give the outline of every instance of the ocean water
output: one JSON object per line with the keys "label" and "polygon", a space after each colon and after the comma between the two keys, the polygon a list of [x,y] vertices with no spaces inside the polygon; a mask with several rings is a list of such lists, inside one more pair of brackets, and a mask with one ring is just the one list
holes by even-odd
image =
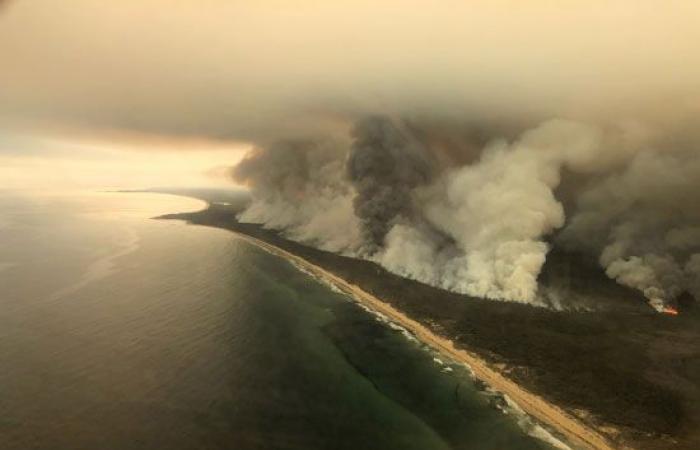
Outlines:
{"label": "ocean water", "polygon": [[163,213],[199,210],[204,204],[192,199],[152,194],[33,194],[1,193],[0,198],[0,449],[126,449],[330,449],[417,449],[544,449],[552,446],[535,436],[544,432],[508,407],[506,401],[471,379],[465,368],[440,359],[406,335],[280,258],[267,253],[225,231],[150,218]]}

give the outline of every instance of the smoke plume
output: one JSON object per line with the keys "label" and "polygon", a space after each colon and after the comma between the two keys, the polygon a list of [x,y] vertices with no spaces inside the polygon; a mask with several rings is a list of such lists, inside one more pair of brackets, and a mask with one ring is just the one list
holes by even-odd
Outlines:
{"label": "smoke plume", "polygon": [[580,194],[575,212],[562,236],[565,243],[579,249],[591,252],[598,257],[608,276],[622,284],[639,290],[656,306],[685,292],[696,294],[699,275],[697,263],[700,250],[700,212],[697,207],[700,201],[700,159],[697,150],[654,149],[650,147],[636,152],[625,167],[590,184]]}
{"label": "smoke plume", "polygon": [[[512,141],[496,134],[475,152],[472,141],[463,144],[470,154],[455,158],[433,139],[416,139],[421,123],[414,118],[409,128],[404,121],[374,115],[357,121],[349,134],[351,141],[278,143],[255,151],[233,171],[237,179],[251,185],[256,199],[240,218],[285,231],[289,237],[331,250],[372,259],[397,274],[449,290],[480,297],[538,304],[538,277],[553,245],[597,259],[606,275],[620,284],[639,290],[659,310],[682,293],[698,294],[700,263],[700,214],[694,206],[700,203],[700,158],[691,143],[675,146],[646,132],[639,124],[598,125],[555,118],[523,131]],[[570,180],[564,197],[560,189],[564,177]]]}
{"label": "smoke plume", "polygon": [[385,117],[374,116],[359,121],[352,130],[353,142],[347,162],[347,174],[356,192],[353,203],[355,213],[362,225],[362,233],[367,252],[372,255],[381,246],[388,231],[399,219],[410,220],[413,213],[411,194],[412,189],[428,181],[431,171],[431,165],[429,156],[419,143],[397,127],[392,121]]}
{"label": "smoke plume", "polygon": [[[382,262],[389,268],[399,268],[402,273],[444,288],[481,297],[533,302],[537,289],[537,278],[549,247],[543,238],[564,224],[564,210],[553,193],[560,180],[560,171],[565,164],[576,165],[586,154],[594,157],[599,148],[600,137],[595,130],[580,124],[553,120],[525,133],[514,143],[497,140],[486,146],[479,160],[472,164],[447,170],[434,184],[416,193],[427,222],[443,237],[439,239],[429,238],[436,233],[425,233],[418,239],[411,235],[421,231],[400,229],[391,236]],[[404,247],[400,260],[394,258],[396,246]],[[422,269],[412,270],[413,261],[418,261]],[[432,269],[426,278],[427,267]]]}
{"label": "smoke plume", "polygon": [[554,253],[568,252],[599,266],[599,275],[638,291],[658,306],[687,293],[698,296],[699,253],[700,131],[700,2],[669,0],[660,5],[632,0],[545,2],[429,2],[425,0],[359,0],[313,1],[197,2],[72,0],[60,2],[11,2],[9,8],[0,8],[0,130],[85,130],[87,135],[131,133],[255,147],[233,171],[234,179],[250,188],[254,200],[239,218],[279,230],[290,238],[325,249],[375,261],[392,271],[443,288],[488,298],[531,303],[542,303],[541,275]]}
{"label": "smoke plume", "polygon": [[344,161],[343,144],[337,142],[296,140],[277,142],[268,146],[256,148],[233,169],[232,175],[239,182],[252,188],[253,202],[238,218],[245,222],[263,223],[268,228],[284,231],[287,237],[327,250],[338,252],[354,252],[361,244],[359,222],[353,212],[351,188],[344,180]]}

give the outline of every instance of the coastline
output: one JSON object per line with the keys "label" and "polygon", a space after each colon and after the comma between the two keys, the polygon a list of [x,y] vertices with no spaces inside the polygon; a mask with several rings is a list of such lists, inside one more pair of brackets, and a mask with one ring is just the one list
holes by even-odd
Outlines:
{"label": "coastline", "polygon": [[437,335],[421,324],[387,303],[336,275],[310,262],[303,258],[257,238],[233,231],[237,236],[270,253],[286,259],[291,262],[300,266],[320,279],[331,283],[339,289],[373,311],[380,313],[410,332],[419,340],[448,358],[467,365],[472,371],[475,377],[488,385],[495,390],[506,395],[526,413],[560,433],[572,444],[580,447],[598,450],[611,450],[615,448],[600,434],[563,410],[534,394],[507,378],[481,358],[470,352],[456,347],[451,340]]}
{"label": "coastline", "polygon": [[194,192],[188,195],[207,201],[208,207],[198,212],[166,214],[155,219],[184,221],[189,224],[227,230],[257,246],[288,260],[302,270],[343,293],[362,307],[405,329],[428,347],[456,362],[469,367],[475,377],[503,395],[542,428],[576,448],[607,448],[663,450],[691,450],[700,446],[700,379],[692,375],[700,372],[700,355],[697,351],[700,317],[693,309],[674,318],[655,313],[596,269],[587,269],[565,255],[549,258],[552,265],[543,272],[543,283],[551,282],[551,270],[566,270],[572,295],[586,295],[615,308],[598,311],[559,311],[517,303],[486,300],[442,290],[391,273],[372,262],[340,255],[290,240],[276,231],[258,225],[238,222],[236,216],[246,202],[226,192],[215,195]]}

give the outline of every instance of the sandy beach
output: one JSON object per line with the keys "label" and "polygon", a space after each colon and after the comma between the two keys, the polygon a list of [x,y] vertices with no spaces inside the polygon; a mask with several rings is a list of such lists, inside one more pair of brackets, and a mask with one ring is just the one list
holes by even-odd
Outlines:
{"label": "sandy beach", "polygon": [[452,341],[439,336],[390,305],[332,273],[319,267],[300,257],[261,240],[238,232],[238,236],[271,253],[287,259],[303,268],[319,278],[331,283],[367,307],[386,316],[392,321],[400,325],[416,336],[421,341],[451,359],[465,364],[470,367],[475,377],[491,387],[507,396],[529,415],[565,436],[568,442],[576,447],[592,449],[609,450],[615,448],[600,434],[576,418],[556,406],[549,403],[510,380],[479,357],[465,350],[456,348]]}

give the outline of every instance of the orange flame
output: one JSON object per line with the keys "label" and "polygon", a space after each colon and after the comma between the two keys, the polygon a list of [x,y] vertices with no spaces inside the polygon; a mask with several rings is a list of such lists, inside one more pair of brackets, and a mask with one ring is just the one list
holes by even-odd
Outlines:
{"label": "orange flame", "polygon": [[670,306],[667,306],[663,308],[662,313],[668,314],[669,315],[673,315],[675,316],[679,314],[678,310]]}

